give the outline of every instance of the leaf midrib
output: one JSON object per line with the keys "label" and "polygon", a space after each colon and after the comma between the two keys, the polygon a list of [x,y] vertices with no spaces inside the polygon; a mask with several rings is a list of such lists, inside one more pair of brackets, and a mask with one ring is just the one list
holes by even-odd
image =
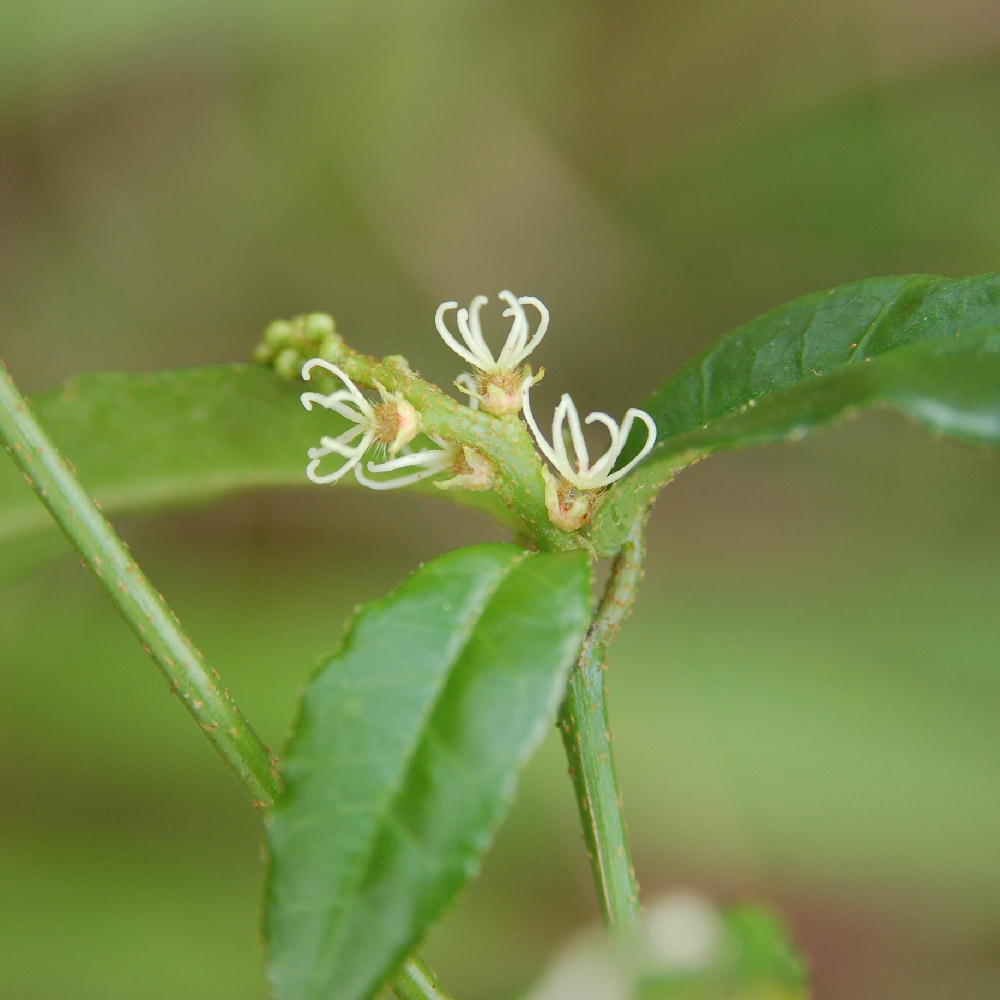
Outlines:
{"label": "leaf midrib", "polygon": [[[481,621],[502,586],[514,570],[531,556],[528,552],[513,553],[510,560],[497,575],[489,591],[473,606],[475,613],[470,613],[467,625],[455,630],[462,637],[440,678],[420,717],[419,724],[413,728],[415,735],[406,752],[400,759],[403,765],[398,769],[396,780],[388,785],[378,808],[373,812],[374,820],[371,830],[376,833],[384,828],[388,816],[394,813],[395,806],[417,752],[424,741],[428,721],[433,717],[454,673]],[[363,879],[370,866],[378,836],[372,836],[363,857],[355,867],[353,877],[346,885],[338,904],[331,909],[323,935],[323,945],[320,962],[309,984],[309,990],[313,994],[325,984],[339,954],[334,946],[344,927],[344,916],[358,900]],[[392,600],[392,594],[363,611],[353,624],[338,655],[346,653],[354,639],[357,628],[364,616],[379,606]]]}

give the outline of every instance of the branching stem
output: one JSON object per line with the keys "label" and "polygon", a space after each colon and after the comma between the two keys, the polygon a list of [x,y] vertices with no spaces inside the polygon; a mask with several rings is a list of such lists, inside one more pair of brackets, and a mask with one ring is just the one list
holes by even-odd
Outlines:
{"label": "branching stem", "polygon": [[643,571],[645,549],[643,533],[648,511],[643,510],[636,518],[617,557],[600,606],[581,649],[578,661],[571,673],[559,723],[605,925],[617,940],[629,941],[636,935],[640,921],[639,893],[632,862],[614,762],[605,691],[604,666],[608,646],[630,612]]}

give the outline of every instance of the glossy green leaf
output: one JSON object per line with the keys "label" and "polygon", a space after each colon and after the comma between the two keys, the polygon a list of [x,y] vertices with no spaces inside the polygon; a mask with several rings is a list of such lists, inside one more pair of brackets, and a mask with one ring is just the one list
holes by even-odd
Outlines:
{"label": "glossy green leaf", "polygon": [[530,554],[514,546],[494,544],[461,549],[428,563],[392,594],[361,611],[336,655],[324,664],[307,689],[284,765],[285,791],[266,821],[271,855],[265,921],[271,983],[277,1000],[358,1000],[369,996],[384,982],[473,873],[513,795],[519,770],[553,721],[565,679],[587,625],[590,605],[588,564],[585,554]]}
{"label": "glossy green leaf", "polygon": [[665,443],[663,460],[701,456],[718,450],[801,438],[814,429],[870,406],[887,405],[905,413],[933,431],[975,444],[1000,445],[1000,326],[994,329],[955,334],[949,338],[899,348],[868,358],[865,364],[850,364],[747,401],[735,412]]}
{"label": "glossy green leaf", "polygon": [[[599,554],[614,554],[635,510],[680,470],[716,451],[802,438],[815,429],[878,404],[900,410],[933,431],[982,445],[1000,445],[1000,274],[956,280],[926,276],[902,276],[866,279],[794,300],[727,335],[685,367],[641,405],[657,422],[658,442],[644,463],[615,489],[595,519],[590,535]],[[634,455],[638,440],[629,441]]]}
{"label": "glossy green leaf", "polygon": [[[250,488],[308,484],[305,478],[306,452],[324,434],[336,435],[345,425],[343,418],[329,411],[307,413],[297,402],[298,389],[257,365],[234,365],[141,373],[96,373],[70,379],[62,388],[31,400],[37,416],[65,457],[73,463],[85,487],[98,499],[109,516],[195,504]],[[0,583],[63,549],[57,529],[11,462],[0,462]],[[491,502],[485,494],[471,495],[455,489],[443,495],[482,506]]]}
{"label": "glossy green leaf", "polygon": [[[1000,379],[994,379],[995,349],[973,338],[951,348],[941,342],[975,331],[1000,328],[1000,274],[955,280],[917,275],[866,279],[794,300],[726,336],[683,369],[642,405],[658,423],[658,446],[650,461],[667,461],[692,447],[702,454],[720,448],[798,436],[852,408],[882,402],[900,407],[936,430],[989,444],[1000,440]],[[923,352],[912,351],[894,362],[896,352],[922,344],[940,344]],[[980,362],[990,370],[985,376],[975,373]],[[858,370],[881,360],[867,374]]]}

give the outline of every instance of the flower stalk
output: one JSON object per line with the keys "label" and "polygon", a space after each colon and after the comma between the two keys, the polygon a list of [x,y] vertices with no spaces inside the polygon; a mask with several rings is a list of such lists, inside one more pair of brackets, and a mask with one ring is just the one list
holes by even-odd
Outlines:
{"label": "flower stalk", "polygon": [[649,508],[638,515],[616,560],[600,606],[582,646],[578,660],[570,675],[558,723],[569,765],[588,854],[604,921],[613,938],[624,943],[634,940],[640,924],[639,892],[632,861],[614,760],[605,689],[605,659],[609,645],[631,611],[643,572],[645,549],[643,532]]}

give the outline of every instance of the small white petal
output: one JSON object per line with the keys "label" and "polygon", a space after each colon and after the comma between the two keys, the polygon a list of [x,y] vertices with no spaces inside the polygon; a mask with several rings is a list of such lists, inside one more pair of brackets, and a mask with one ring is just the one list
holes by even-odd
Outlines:
{"label": "small white petal", "polygon": [[576,408],[568,394],[564,394],[563,398],[567,405],[566,407],[571,439],[576,460],[576,468],[579,474],[584,475],[589,468],[590,460],[589,453],[583,435],[578,412]]}
{"label": "small white petal", "polygon": [[373,473],[380,473],[391,472],[401,468],[416,466],[421,466],[431,467],[435,470],[446,467],[447,455],[442,449],[429,449],[422,451],[409,453],[381,463],[367,463],[368,470]]}
{"label": "small white petal", "polygon": [[521,296],[518,301],[523,305],[532,305],[537,309],[540,315],[539,324],[533,336],[522,349],[519,357],[515,364],[520,363],[533,351],[545,336],[549,322],[549,311],[540,300],[531,296]]}
{"label": "small white petal", "polygon": [[577,472],[574,464],[569,458],[564,427],[568,410],[573,404],[568,394],[564,394],[554,412],[552,428],[552,446],[557,458],[555,465],[557,470],[566,478],[574,482]]}
{"label": "small white petal", "polygon": [[433,449],[407,454],[385,462],[377,463],[368,463],[368,471],[377,474],[396,471],[403,468],[421,467],[414,473],[385,480],[373,480],[366,477],[359,464],[355,469],[355,475],[360,483],[372,489],[383,490],[404,487],[413,484],[445,470],[450,465],[450,457],[446,451],[439,449]]}
{"label": "small white petal", "polygon": [[612,468],[624,444],[625,438],[617,423],[607,414],[600,411],[589,413],[585,421],[588,425],[597,422],[606,426],[609,431],[611,438],[609,446],[599,459],[590,466],[590,476],[603,476],[608,470]]}
{"label": "small white petal", "polygon": [[480,367],[480,360],[465,347],[461,345],[448,329],[444,321],[444,315],[447,311],[458,308],[458,302],[449,301],[441,304],[438,308],[435,315],[435,324],[437,331],[446,344],[465,361],[474,367]]}
{"label": "small white petal", "polygon": [[474,376],[471,373],[465,372],[460,374],[455,378],[454,383],[462,392],[469,396],[469,406],[474,410],[478,410],[480,406],[480,397]]}
{"label": "small white petal", "polygon": [[460,328],[462,324],[462,316],[466,316],[466,325],[464,329],[467,334],[466,341],[471,351],[489,365],[495,364],[493,356],[486,343],[481,330],[480,313],[481,307],[488,302],[488,296],[478,295],[473,298],[468,311],[460,310],[459,315]]}
{"label": "small white petal", "polygon": [[[512,292],[504,290],[498,296],[509,305],[501,315],[512,319],[512,325],[501,350],[495,358],[486,342],[481,329],[480,310],[488,300],[486,296],[478,295],[473,298],[468,309],[458,307],[456,302],[451,301],[440,304],[435,315],[435,327],[447,345],[468,363],[483,373],[494,375],[511,373],[520,365],[544,336],[548,323],[548,310],[534,297],[516,297]],[[524,310],[526,303],[538,309],[540,318],[538,327],[529,341],[530,325]],[[445,314],[452,309],[457,309],[456,321],[463,345],[445,324]]]}
{"label": "small white petal", "polygon": [[[656,428],[653,419],[644,411],[634,408],[629,409],[621,426],[606,413],[595,411],[587,416],[585,423],[602,423],[611,434],[610,447],[591,465],[580,423],[578,412],[570,396],[564,393],[554,412],[551,444],[541,435],[530,406],[530,387],[526,387],[524,394],[524,411],[526,420],[540,450],[564,479],[581,490],[601,489],[622,478],[646,456],[655,444]],[[610,473],[626,444],[629,433],[637,419],[647,427],[647,439],[640,451],[622,468]],[[569,420],[569,435],[576,459],[575,465],[569,461],[563,424]]]}
{"label": "small white petal", "polygon": [[[366,450],[371,445],[372,437],[366,433],[358,445],[348,448],[335,439],[323,438],[320,448],[310,449],[309,455],[312,460],[307,466],[306,475],[313,482],[320,485],[326,485],[337,481],[353,468],[357,467]],[[349,459],[333,472],[322,476],[316,471],[324,458],[330,454],[336,454]]]}
{"label": "small white petal", "polygon": [[559,464],[558,459],[552,447],[541,433],[532,413],[530,405],[530,385],[526,385],[523,394],[523,413],[537,445],[547,459],[557,468]]}
{"label": "small white petal", "polygon": [[352,443],[364,429],[360,427],[355,427],[334,438],[326,436],[322,437],[319,448],[310,449],[310,457],[317,458],[330,454],[334,454],[344,457],[353,457],[355,453],[363,453],[371,444],[373,437],[371,432],[364,432],[362,440],[356,443]]}
{"label": "small white petal", "polygon": [[608,485],[622,478],[644,458],[651,450],[656,443],[657,428],[651,416],[643,410],[630,408],[627,412],[620,431],[620,443],[615,458],[619,456],[635,420],[639,420],[644,423],[647,429],[647,440],[637,454],[624,466],[605,478],[604,485]]}

